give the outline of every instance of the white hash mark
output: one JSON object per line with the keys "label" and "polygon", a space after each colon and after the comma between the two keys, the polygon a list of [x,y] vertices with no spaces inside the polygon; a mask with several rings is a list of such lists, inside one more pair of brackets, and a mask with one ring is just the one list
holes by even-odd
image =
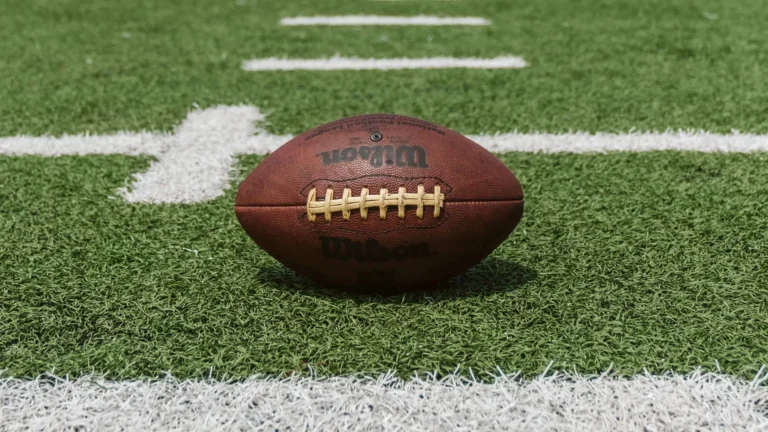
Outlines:
{"label": "white hash mark", "polygon": [[366,15],[345,15],[343,16],[304,16],[288,17],[281,19],[280,24],[284,26],[316,26],[320,25],[327,26],[417,26],[484,26],[491,25],[491,21],[480,17],[443,17],[422,15],[414,16],[388,16]]}
{"label": "white hash mark", "polygon": [[330,58],[312,59],[298,59],[276,58],[255,59],[244,61],[242,65],[243,70],[248,71],[303,70],[392,70],[415,69],[450,69],[454,68],[467,69],[519,69],[529,66],[522,57],[514,56],[503,56],[492,58],[464,58],[442,57],[420,58],[388,58],[384,59],[372,58],[362,58],[335,56]]}

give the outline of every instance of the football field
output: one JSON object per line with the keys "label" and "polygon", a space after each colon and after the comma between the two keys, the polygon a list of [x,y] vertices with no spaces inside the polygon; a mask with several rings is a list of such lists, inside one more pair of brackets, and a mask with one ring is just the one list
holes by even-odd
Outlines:
{"label": "football field", "polygon": [[[103,1],[4,0],[0,8],[0,430],[648,430],[768,430],[768,7],[760,0],[583,1],[371,1],[181,0]],[[317,285],[285,268],[256,245],[239,226],[233,208],[237,186],[272,150],[309,128],[346,116],[384,112],[418,117],[458,131],[492,151],[515,173],[525,191],[525,213],[514,233],[484,261],[439,289],[390,297],[343,294]]]}

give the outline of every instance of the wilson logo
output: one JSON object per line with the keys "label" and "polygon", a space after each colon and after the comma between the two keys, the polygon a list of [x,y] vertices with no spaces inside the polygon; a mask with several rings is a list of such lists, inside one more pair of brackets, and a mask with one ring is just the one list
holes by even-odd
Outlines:
{"label": "wilson logo", "polygon": [[364,242],[360,241],[352,241],[351,239],[330,237],[320,237],[322,245],[322,254],[328,258],[338,260],[350,260],[375,262],[396,260],[394,261],[401,261],[426,257],[433,255],[431,252],[427,243],[423,243],[408,245],[402,245],[391,248],[382,247],[375,239],[369,239]]}
{"label": "wilson logo", "polygon": [[372,146],[348,147],[341,150],[334,150],[320,153],[323,165],[328,165],[340,163],[351,162],[358,160],[368,161],[371,166],[378,167],[385,165],[392,165],[424,168],[428,168],[426,150],[419,146],[415,146],[401,145],[396,148],[390,145],[383,146]]}

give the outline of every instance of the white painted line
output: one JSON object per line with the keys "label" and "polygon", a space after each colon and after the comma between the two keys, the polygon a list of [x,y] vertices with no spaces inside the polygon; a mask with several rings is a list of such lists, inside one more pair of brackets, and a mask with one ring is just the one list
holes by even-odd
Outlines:
{"label": "white painted line", "polygon": [[177,129],[174,138],[175,144],[162,153],[146,172],[135,174],[131,187],[121,189],[118,193],[130,202],[142,202],[155,203],[166,202],[183,203],[204,201],[218,197],[228,189],[236,153],[242,153],[246,144],[257,131],[254,123],[265,119],[257,108],[241,106],[239,107],[218,107],[202,111],[193,111]]}
{"label": "white painted line", "polygon": [[286,26],[410,26],[484,26],[491,25],[491,21],[484,18],[476,17],[442,17],[422,15],[409,17],[403,16],[350,15],[344,16],[306,16],[288,17],[281,19],[280,24]]}
{"label": "white painted line", "polygon": [[273,58],[246,60],[241,67],[246,71],[309,70],[389,70],[412,69],[444,69],[455,68],[478,69],[515,69],[527,67],[528,65],[523,58],[516,56],[505,56],[493,58],[457,58],[449,57],[413,58],[366,59],[360,58],[335,56],[330,58],[320,59],[295,59]]}
{"label": "white painted line", "polygon": [[[116,193],[130,202],[161,203],[192,203],[210,200],[221,196],[230,185],[231,174],[238,154],[265,154],[278,148],[293,137],[269,134],[258,125],[265,117],[258,108],[250,106],[219,106],[191,112],[173,134],[163,134],[122,132],[105,136],[83,135],[56,137],[33,137],[25,136],[0,138],[0,155],[22,156],[27,155],[52,156],[100,154],[150,155],[156,158],[146,172],[137,173],[128,181],[129,186],[119,189]],[[743,134],[737,131],[724,135],[700,131],[667,131],[663,132],[633,132],[622,134],[602,133],[592,134],[580,132],[563,134],[531,133],[508,133],[484,135],[469,135],[470,139],[495,152],[562,152],[581,153],[623,151],[637,152],[667,150],[707,152],[768,152],[768,135]]]}
{"label": "white painted line", "polygon": [[670,131],[663,132],[634,132],[618,134],[612,133],[599,133],[593,134],[582,132],[562,134],[534,133],[502,133],[487,135],[469,135],[468,137],[493,152],[536,152],[555,153],[559,152],[580,153],[600,153],[616,151],[641,152],[670,150],[685,151],[742,153],[751,152],[768,152],[768,135],[743,134],[733,130],[731,135],[716,134],[703,131]]}
{"label": "white painted line", "polygon": [[173,136],[143,132],[119,132],[113,135],[67,135],[59,137],[43,136],[36,137],[30,136],[0,137],[0,155],[22,156],[27,155],[52,156],[98,154],[151,155],[158,155],[173,145]]}
{"label": "white painted line", "polygon": [[381,430],[414,431],[463,430],[499,430],[618,431],[722,430],[759,431],[768,428],[768,390],[765,372],[762,368],[752,382],[721,375],[696,372],[689,375],[640,375],[628,378],[556,375],[517,381],[515,376],[497,378],[494,383],[484,384],[452,376],[440,381],[415,379],[403,382],[388,374],[373,378],[290,378],[282,380],[253,378],[241,383],[222,383],[214,381],[179,381],[172,378],[156,381],[107,381],[94,376],[73,380],[51,377],[36,380],[0,379],[0,418],[6,430],[172,430],[195,431],[256,430]]}
{"label": "white painted line", "polygon": [[130,202],[159,203],[189,203],[207,201],[221,196],[228,187],[236,155],[244,153],[262,153],[275,149],[291,138],[271,135],[258,135],[265,132],[255,124],[263,120],[264,116],[257,108],[249,106],[218,106],[203,110],[191,112],[173,134],[132,133],[124,132],[106,136],[88,135],[53,137],[31,137],[27,136],[0,138],[0,154],[16,156],[30,155],[49,156],[104,154],[147,155],[156,157],[146,172],[134,174],[128,186],[118,189],[117,194]]}

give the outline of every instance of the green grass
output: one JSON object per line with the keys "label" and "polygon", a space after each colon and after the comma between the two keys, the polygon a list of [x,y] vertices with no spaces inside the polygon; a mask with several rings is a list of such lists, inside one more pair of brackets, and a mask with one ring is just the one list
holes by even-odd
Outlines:
{"label": "green grass", "polygon": [[[270,0],[94,2],[37,0],[4,0],[0,12],[0,135],[115,131],[120,130],[168,130],[184,118],[194,104],[204,107],[219,104],[253,104],[270,113],[270,130],[276,133],[295,133],[342,116],[383,111],[417,116],[469,133],[521,130],[564,131],[571,130],[608,131],[683,129],[768,132],[768,53],[763,46],[768,37],[768,11],[763,0],[683,0],[574,2],[565,0],[384,3],[334,0],[293,2]],[[245,72],[239,69],[242,60],[272,56],[300,58],[338,55],[374,57],[471,56],[522,55],[532,66],[522,70],[473,71],[461,70],[369,72]],[[280,16],[346,13],[411,15],[419,13],[449,16],[482,16],[494,20],[491,27],[351,27],[337,28],[279,27]]]}
{"label": "green grass", "polygon": [[[576,155],[510,154],[502,157],[518,175],[527,193],[526,214],[520,226],[490,258],[464,276],[445,285],[445,292],[389,298],[350,297],[323,291],[281,267],[251,242],[237,224],[232,208],[233,190],[214,202],[192,205],[132,205],[111,196],[130,174],[147,168],[148,159],[123,157],[0,158],[0,364],[12,375],[33,376],[49,370],[76,375],[94,370],[115,377],[155,376],[171,370],[177,377],[275,375],[312,366],[323,374],[373,373],[394,369],[405,376],[415,371],[450,372],[459,365],[463,371],[523,370],[527,375],[541,372],[551,360],[556,368],[600,373],[612,365],[618,373],[681,371],[701,366],[749,377],[768,360],[768,310],[766,256],[768,252],[768,178],[765,174],[766,155],[729,155],[661,152],[640,154]],[[244,157],[244,170],[256,164],[260,157]]]}
{"label": "green grass", "polygon": [[[686,371],[699,366],[749,377],[768,360],[768,216],[768,154],[653,153],[582,155],[509,154],[502,157],[517,174],[527,193],[523,223],[490,258],[437,293],[388,298],[349,297],[322,290],[283,268],[248,239],[233,216],[233,191],[211,203],[183,205],[130,205],[114,195],[128,177],[147,168],[150,159],[115,156],[0,158],[0,367],[15,376],[33,376],[49,370],[76,375],[96,371],[115,377],[155,376],[169,370],[178,377],[272,375],[314,368],[323,374],[431,371],[517,371],[538,374],[553,360],[555,368],[601,373],[611,365],[620,373]],[[609,131],[684,129],[768,133],[768,50],[768,10],[762,0],[549,1],[373,2],[245,0],[159,1],[4,0],[0,6],[0,136],[173,129],[195,105],[248,104],[263,109],[271,133],[296,133],[341,116],[383,111],[422,117],[466,133],[506,131]],[[531,66],[520,70],[453,70],[369,72],[243,72],[242,60],[265,57],[315,58],[336,55],[367,57],[478,56],[521,55]],[[347,13],[406,15],[480,16],[494,20],[491,27],[280,28],[277,21],[284,16]],[[246,170],[261,160],[251,156],[241,159]]]}

